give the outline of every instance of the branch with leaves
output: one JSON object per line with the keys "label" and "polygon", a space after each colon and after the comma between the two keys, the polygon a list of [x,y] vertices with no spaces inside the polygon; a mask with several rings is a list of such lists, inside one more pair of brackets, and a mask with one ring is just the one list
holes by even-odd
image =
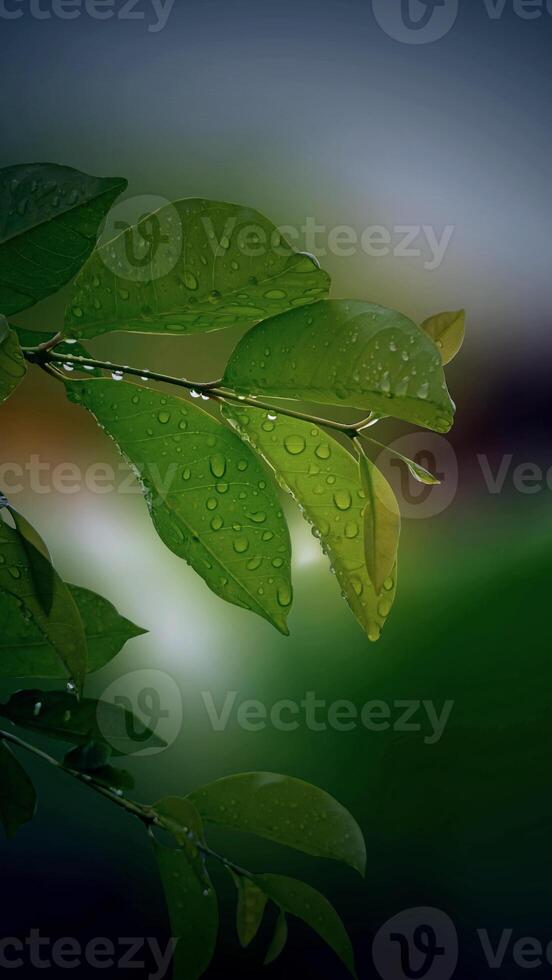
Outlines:
{"label": "branch with leaves", "polygon": [[[293,496],[329,558],[348,604],[370,640],[377,640],[395,599],[400,516],[394,493],[368,453],[382,445],[370,435],[377,420],[390,417],[446,433],[455,415],[442,368],[459,351],[464,335],[464,312],[439,314],[419,326],[398,312],[365,301],[329,299],[330,278],[311,255],[296,251],[264,216],[246,207],[196,199],[180,200],[147,216],[100,246],[98,231],[126,182],[117,178],[95,178],[58,165],[34,164],[0,169],[0,403],[9,397],[34,365],[63,384],[70,402],[88,412],[113,441],[140,480],[156,530],[168,548],[191,565],[216,595],[265,619],[286,635],[292,598],[290,537],[276,485]],[[217,927],[216,899],[205,868],[206,859],[216,857],[205,842],[202,820],[249,830],[312,853],[364,867],[362,836],[351,817],[326,793],[287,777],[258,774],[231,777],[186,798],[144,807],[121,796],[129,784],[110,763],[111,752],[129,718],[82,696],[86,674],[106,664],[128,639],[140,632],[101,597],[61,580],[37,531],[3,499],[0,508],[0,673],[13,677],[66,677],[68,692],[20,691],[0,711],[10,722],[74,744],[62,763],[8,732],[1,733],[2,818],[9,833],[32,814],[35,792],[6,743],[34,752],[141,818],[153,835],[158,826],[172,833],[177,847],[155,846],[176,936],[184,937],[177,949],[175,976],[199,977],[212,957]],[[94,358],[85,345],[100,335],[118,331],[158,336],[200,334],[233,326],[244,330],[221,379],[208,384]],[[336,912],[310,886],[273,875],[251,875],[222,858],[238,887],[238,932],[244,945],[254,937],[269,899],[281,909],[269,961],[284,947],[287,913],[299,915],[321,934],[354,973],[351,947]],[[56,333],[31,331],[10,319],[73,281],[65,318]],[[401,456],[413,477],[426,483],[438,482],[418,464]],[[299,806],[310,815],[308,834],[287,811]],[[353,425],[334,418],[337,407],[359,414]]]}

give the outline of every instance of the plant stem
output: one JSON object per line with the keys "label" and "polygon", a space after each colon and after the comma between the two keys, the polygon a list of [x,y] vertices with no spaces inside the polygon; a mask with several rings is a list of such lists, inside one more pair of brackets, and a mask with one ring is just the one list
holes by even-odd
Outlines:
{"label": "plant stem", "polygon": [[269,403],[251,396],[240,395],[233,391],[221,387],[219,382],[204,384],[194,382],[146,369],[140,369],[89,358],[58,354],[51,350],[43,347],[34,349],[22,348],[26,359],[43,367],[67,364],[83,369],[87,367],[103,370],[113,373],[138,377],[142,380],[156,381],[204,394],[218,402],[231,401],[280,414],[338,431],[353,439],[361,429],[370,423],[372,416],[361,420],[353,426],[348,423],[343,423],[302,412],[291,408],[277,407]]}
{"label": "plant stem", "polygon": [[[119,795],[114,791],[94,781],[93,775],[76,770],[66,766],[54,757],[10,732],[0,729],[0,742],[5,741],[32,754],[56,768],[68,774],[132,815],[137,817],[150,829],[154,826],[159,826],[166,830],[153,809],[146,805],[140,804]],[[217,860],[225,866],[232,869],[236,874],[250,876],[250,872],[242,868],[213,850],[195,837],[192,843],[207,856]]]}

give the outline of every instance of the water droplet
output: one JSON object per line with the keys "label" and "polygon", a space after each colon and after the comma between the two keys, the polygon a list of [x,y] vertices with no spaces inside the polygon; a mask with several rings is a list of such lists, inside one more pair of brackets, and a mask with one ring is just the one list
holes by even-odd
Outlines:
{"label": "water droplet", "polygon": [[240,536],[234,539],[233,546],[235,551],[240,554],[246,552],[249,546],[249,540],[244,535],[240,535]]}
{"label": "water droplet", "polygon": [[297,434],[289,434],[284,441],[285,450],[292,455],[299,455],[304,451],[306,443],[303,437]]}
{"label": "water droplet", "polygon": [[259,568],[262,562],[262,556],[255,556],[248,560],[246,566],[248,570],[253,571]]}
{"label": "water droplet", "polygon": [[218,514],[212,518],[210,526],[215,531],[220,529],[223,525],[223,518]]}
{"label": "water droplet", "polygon": [[358,536],[359,530],[358,525],[354,522],[349,522],[345,527],[345,536],[349,539],[353,539]]}
{"label": "water droplet", "polygon": [[169,411],[163,410],[158,413],[157,418],[160,424],[167,424],[170,420],[171,416]]}
{"label": "water droplet", "polygon": [[330,446],[326,443],[322,443],[316,447],[315,452],[316,456],[321,459],[326,460],[330,457],[331,453]]}
{"label": "water droplet", "polygon": [[226,460],[222,453],[217,453],[212,456],[210,460],[210,468],[212,473],[215,478],[220,479],[225,475],[226,469]]}
{"label": "water droplet", "polygon": [[348,510],[351,506],[352,501],[350,493],[346,490],[338,490],[334,493],[333,498],[335,505],[339,510],[344,511]]}
{"label": "water droplet", "polygon": [[206,501],[206,505],[207,509],[212,511],[216,509],[218,505],[218,501],[215,498],[211,497]]}
{"label": "water droplet", "polygon": [[288,607],[291,603],[292,599],[292,595],[290,586],[287,583],[283,583],[278,587],[277,594],[278,603],[284,608]]}
{"label": "water droplet", "polygon": [[186,287],[190,290],[197,290],[199,284],[197,279],[195,275],[190,271],[186,270],[184,274],[184,283]]}

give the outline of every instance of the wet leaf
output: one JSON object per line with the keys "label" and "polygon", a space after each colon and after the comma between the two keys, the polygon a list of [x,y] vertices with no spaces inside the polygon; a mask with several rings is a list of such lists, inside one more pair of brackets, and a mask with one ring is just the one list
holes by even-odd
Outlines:
{"label": "wet leaf", "polygon": [[256,883],[282,910],[301,919],[315,931],[335,952],[345,965],[354,978],[356,976],[353,949],[340,917],[326,898],[308,884],[285,876],[271,874],[255,875]]}
{"label": "wet leaf", "polygon": [[56,583],[56,576],[50,560],[50,556],[45,544],[37,532],[22,515],[12,510],[12,515],[16,529],[19,535],[21,544],[27,556],[30,575],[34,588],[36,597],[45,615],[49,616],[51,611],[55,593]]}
{"label": "wet leaf", "polygon": [[440,353],[443,365],[447,364],[452,361],[463,345],[465,334],[465,309],[454,312],[445,312],[429,318],[422,323],[421,327],[435,343]]}
{"label": "wet leaf", "polygon": [[231,603],[251,610],[269,621],[283,633],[287,633],[286,621],[292,602],[290,571],[291,548],[288,529],[270,478],[255,456],[236,435],[188,400],[163,395],[155,390],[107,380],[67,383],[69,399],[88,409],[113,440],[140,478],[154,524],[161,538],[171,551],[187,561],[215,593]]}
{"label": "wet leaf", "polygon": [[385,595],[378,599],[365,564],[363,529],[363,514],[367,498],[361,484],[357,462],[344,447],[318,427],[306,422],[252,408],[225,404],[222,412],[245,440],[249,442],[273,468],[279,481],[294,497],[327,554],[348,604],[370,640],[377,640],[394,601],[396,586],[396,569],[385,583]]}
{"label": "wet leaf", "polygon": [[[29,626],[29,635],[35,626],[46,642],[55,652],[70,679],[75,683],[77,690],[81,690],[87,663],[87,645],[83,624],[76,604],[68,587],[53,568],[50,573],[53,592],[49,616],[43,611],[41,600],[36,589],[36,564],[29,561],[29,549],[16,528],[12,528],[0,516],[0,615],[10,614],[14,607],[3,593],[14,598],[19,606],[19,615],[15,621],[15,628],[23,638],[25,633],[25,621]],[[14,521],[20,517],[12,510]],[[32,530],[25,521],[28,535]]]}
{"label": "wet leaf", "polygon": [[115,200],[128,184],[121,178],[97,178],[57,164],[26,164],[0,169],[0,309],[5,316],[18,313],[61,288],[77,273],[93,249],[101,222]]}
{"label": "wet leaf", "polygon": [[360,451],[359,468],[361,483],[366,496],[366,503],[363,520],[364,526],[364,547],[366,566],[375,590],[378,595],[384,590],[384,583],[392,577],[396,565],[401,523],[399,507],[392,489],[379,469]]}
{"label": "wet leaf", "polygon": [[240,942],[243,947],[247,947],[255,937],[261,925],[267,901],[267,897],[252,880],[244,875],[233,875],[238,892],[237,919],[237,931]]}
{"label": "wet leaf", "polygon": [[92,337],[113,330],[142,332],[189,333],[209,331],[231,326],[250,326],[291,307],[312,303],[329,292],[329,277],[309,255],[295,251],[264,216],[251,209],[232,204],[196,199],[184,199],[160,209],[97,250],[76,280],[66,315],[66,333],[74,337]]}
{"label": "wet leaf", "polygon": [[26,374],[26,362],[22,353],[16,333],[9,327],[6,318],[0,315],[0,404],[6,400],[18,386]]}
{"label": "wet leaf", "polygon": [[[155,807],[169,821],[180,845],[177,849],[166,847],[153,838],[153,845],[167,903],[173,940],[177,940],[174,956],[173,975],[191,980],[200,977],[208,967],[215,949],[218,931],[218,905],[215,891],[206,869],[203,853],[188,836],[177,829],[179,825],[193,827],[197,839],[203,839],[200,819],[188,801],[172,799],[160,801]],[[182,817],[187,823],[179,824]]]}
{"label": "wet leaf", "polygon": [[306,782],[292,777],[270,773],[259,772],[239,774],[220,779],[194,792],[189,796],[203,820],[233,829],[252,833],[313,855],[343,861],[364,875],[366,859],[364,839],[357,823],[345,808],[326,792]]}
{"label": "wet leaf", "polygon": [[[58,678],[66,676],[66,671],[48,638],[33,618],[24,614],[18,600],[8,593],[0,592],[0,675],[14,677]],[[145,631],[120,615],[111,603],[96,593],[78,586],[67,585],[75,602],[83,624],[88,650],[87,673],[101,669],[120,652],[128,640],[143,635]]]}
{"label": "wet leaf", "polygon": [[228,364],[223,381],[224,386],[240,393],[299,399],[329,405],[349,406],[381,416],[390,416],[443,432],[449,431],[453,421],[454,407],[447,389],[439,353],[430,337],[414,323],[400,313],[362,301],[350,300],[327,300],[303,309],[291,310],[258,324],[238,344]]}
{"label": "wet leaf", "polygon": [[285,947],[288,936],[288,929],[286,916],[284,912],[280,911],[277,920],[273,936],[263,964],[268,965],[273,962],[278,958]]}
{"label": "wet leaf", "polygon": [[36,795],[33,785],[26,772],[4,742],[0,740],[0,821],[3,826],[7,837],[11,838],[23,824],[31,820],[34,815],[36,807]]}
{"label": "wet leaf", "polygon": [[18,726],[41,733],[46,737],[84,746],[92,742],[106,742],[114,754],[126,755],[152,747],[161,747],[167,743],[136,719],[130,712],[117,704],[90,698],[77,699],[74,695],[68,692],[32,690],[25,690],[14,693],[6,704],[0,706],[0,715]]}

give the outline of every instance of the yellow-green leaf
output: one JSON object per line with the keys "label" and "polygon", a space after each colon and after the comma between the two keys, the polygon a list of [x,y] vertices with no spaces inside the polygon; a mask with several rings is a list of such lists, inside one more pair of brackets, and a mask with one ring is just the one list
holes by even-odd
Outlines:
{"label": "yellow-green leaf", "polygon": [[447,364],[454,358],[461,348],[465,337],[465,310],[453,312],[443,312],[427,319],[421,324],[422,328],[434,342],[439,350],[443,365]]}
{"label": "yellow-green leaf", "polygon": [[366,505],[364,509],[364,547],[366,566],[375,590],[378,595],[384,590],[386,582],[392,580],[396,563],[401,523],[399,507],[390,485],[375,465],[360,450],[359,465],[361,483],[366,495]]}
{"label": "yellow-green leaf", "polygon": [[366,493],[362,486],[357,462],[341,444],[311,423],[249,407],[225,404],[222,411],[242,437],[254,447],[273,468],[281,485],[293,495],[328,556],[347,602],[370,640],[377,640],[394,601],[396,586],[396,569],[385,583],[385,594],[381,598],[377,596],[366,567],[363,538],[363,514],[366,502]]}

